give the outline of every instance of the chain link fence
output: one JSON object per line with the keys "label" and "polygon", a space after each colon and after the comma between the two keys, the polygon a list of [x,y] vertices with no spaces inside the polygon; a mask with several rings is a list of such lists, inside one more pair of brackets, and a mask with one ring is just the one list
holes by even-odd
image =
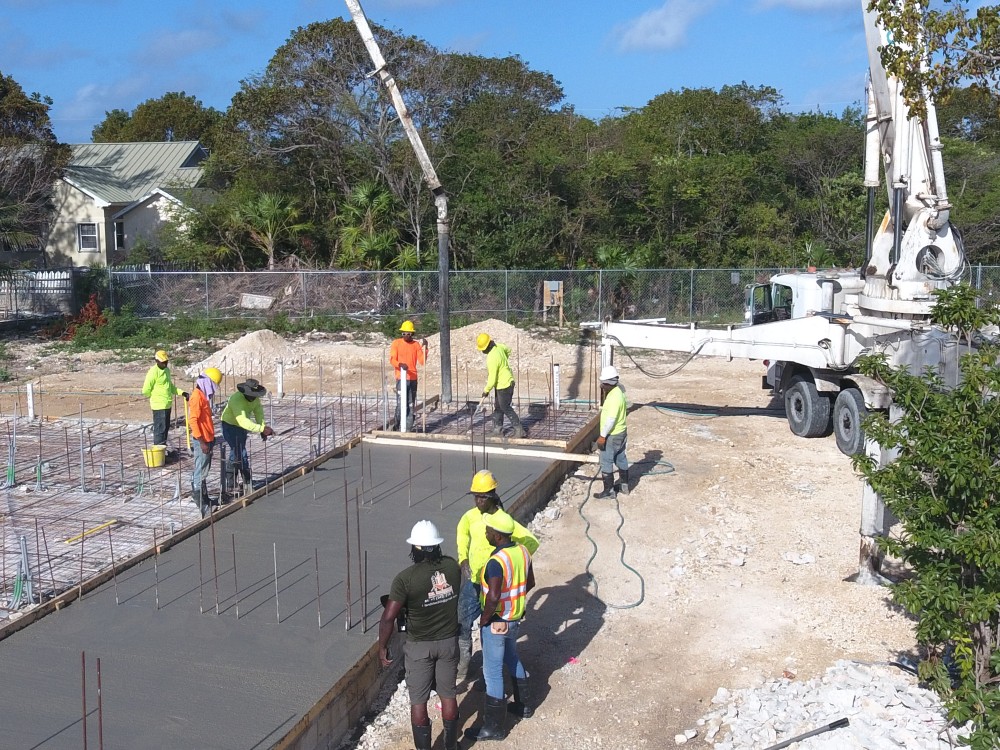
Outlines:
{"label": "chain link fence", "polygon": [[[748,284],[766,282],[778,268],[750,269],[689,269],[542,271],[509,270],[455,271],[450,274],[450,308],[452,316],[480,319],[492,317],[507,321],[558,318],[560,297],[563,318],[572,323],[597,320],[658,318],[677,323],[733,324],[743,321],[745,290]],[[109,277],[110,302],[115,310],[130,308],[138,317],[147,318],[185,314],[214,318],[261,318],[281,313],[291,317],[345,317],[357,320],[437,315],[439,299],[438,273],[374,271],[220,272],[184,272],[143,270],[111,271]],[[976,287],[1000,297],[1000,267],[973,266],[969,280]]]}

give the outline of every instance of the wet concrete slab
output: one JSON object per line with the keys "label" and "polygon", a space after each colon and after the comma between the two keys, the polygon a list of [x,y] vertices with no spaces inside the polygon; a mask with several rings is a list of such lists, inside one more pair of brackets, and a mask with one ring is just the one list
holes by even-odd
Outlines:
{"label": "wet concrete slab", "polygon": [[[414,522],[429,518],[443,531],[446,554],[455,554],[454,525],[472,502],[467,492],[474,469],[483,468],[482,457],[431,450],[362,445],[235,513],[117,576],[85,597],[0,641],[0,704],[4,705],[0,748],[78,749],[84,746],[82,651],[85,655],[88,747],[98,748],[97,658],[101,663],[103,744],[108,749],[197,748],[228,750],[271,747],[366,653],[376,638],[380,595],[387,592],[393,576],[409,563],[405,540]],[[506,503],[525,491],[551,463],[544,459],[488,457]]]}

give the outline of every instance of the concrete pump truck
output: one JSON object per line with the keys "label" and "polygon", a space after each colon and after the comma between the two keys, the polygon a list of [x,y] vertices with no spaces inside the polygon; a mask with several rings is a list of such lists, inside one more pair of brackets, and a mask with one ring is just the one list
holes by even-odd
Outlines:
{"label": "concrete pump truck", "polygon": [[[919,372],[933,366],[951,383],[957,378],[958,354],[954,336],[930,323],[934,291],[958,283],[968,269],[960,239],[951,224],[934,102],[923,91],[924,117],[914,117],[905,101],[899,80],[886,74],[878,49],[892,43],[877,15],[867,9],[867,0],[862,0],[869,61],[864,184],[868,190],[865,261],[858,271],[835,270],[774,275],[768,283],[748,286],[744,325],[715,330],[665,324],[662,320],[606,321],[588,325],[601,328],[605,363],[610,362],[614,346],[688,352],[697,355],[765,360],[768,368],[762,384],[784,398],[787,422],[794,434],[810,438],[834,433],[839,450],[851,456],[866,449],[861,424],[870,409],[889,409],[893,395],[881,384],[860,374],[855,366],[861,355],[882,351],[891,365]],[[881,170],[885,175],[890,207],[876,226],[874,209]]]}

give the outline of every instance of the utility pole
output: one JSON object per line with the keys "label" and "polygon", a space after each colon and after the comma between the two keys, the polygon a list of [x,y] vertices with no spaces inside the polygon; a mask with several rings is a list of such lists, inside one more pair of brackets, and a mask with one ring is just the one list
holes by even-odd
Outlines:
{"label": "utility pole", "polygon": [[449,316],[450,310],[449,261],[448,255],[449,239],[449,222],[447,197],[429,157],[409,114],[397,85],[386,67],[386,62],[374,37],[365,14],[358,0],[344,0],[375,67],[375,72],[389,92],[390,98],[422,169],[424,178],[434,197],[437,213],[439,268],[439,318],[440,340],[441,398],[444,403],[452,402],[450,328]]}

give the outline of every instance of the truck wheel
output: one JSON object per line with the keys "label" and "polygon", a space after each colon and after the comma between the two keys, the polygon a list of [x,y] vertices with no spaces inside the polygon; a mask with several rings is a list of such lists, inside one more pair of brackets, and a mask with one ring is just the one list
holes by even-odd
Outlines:
{"label": "truck wheel", "polygon": [[829,434],[831,411],[831,401],[828,397],[820,395],[812,381],[801,375],[794,375],[784,393],[786,416],[791,431],[796,435],[802,437],[817,437]]}
{"label": "truck wheel", "polygon": [[838,448],[844,455],[853,456],[863,452],[865,444],[865,435],[862,427],[862,423],[868,414],[862,393],[856,388],[846,388],[839,393],[833,407],[833,429]]}

